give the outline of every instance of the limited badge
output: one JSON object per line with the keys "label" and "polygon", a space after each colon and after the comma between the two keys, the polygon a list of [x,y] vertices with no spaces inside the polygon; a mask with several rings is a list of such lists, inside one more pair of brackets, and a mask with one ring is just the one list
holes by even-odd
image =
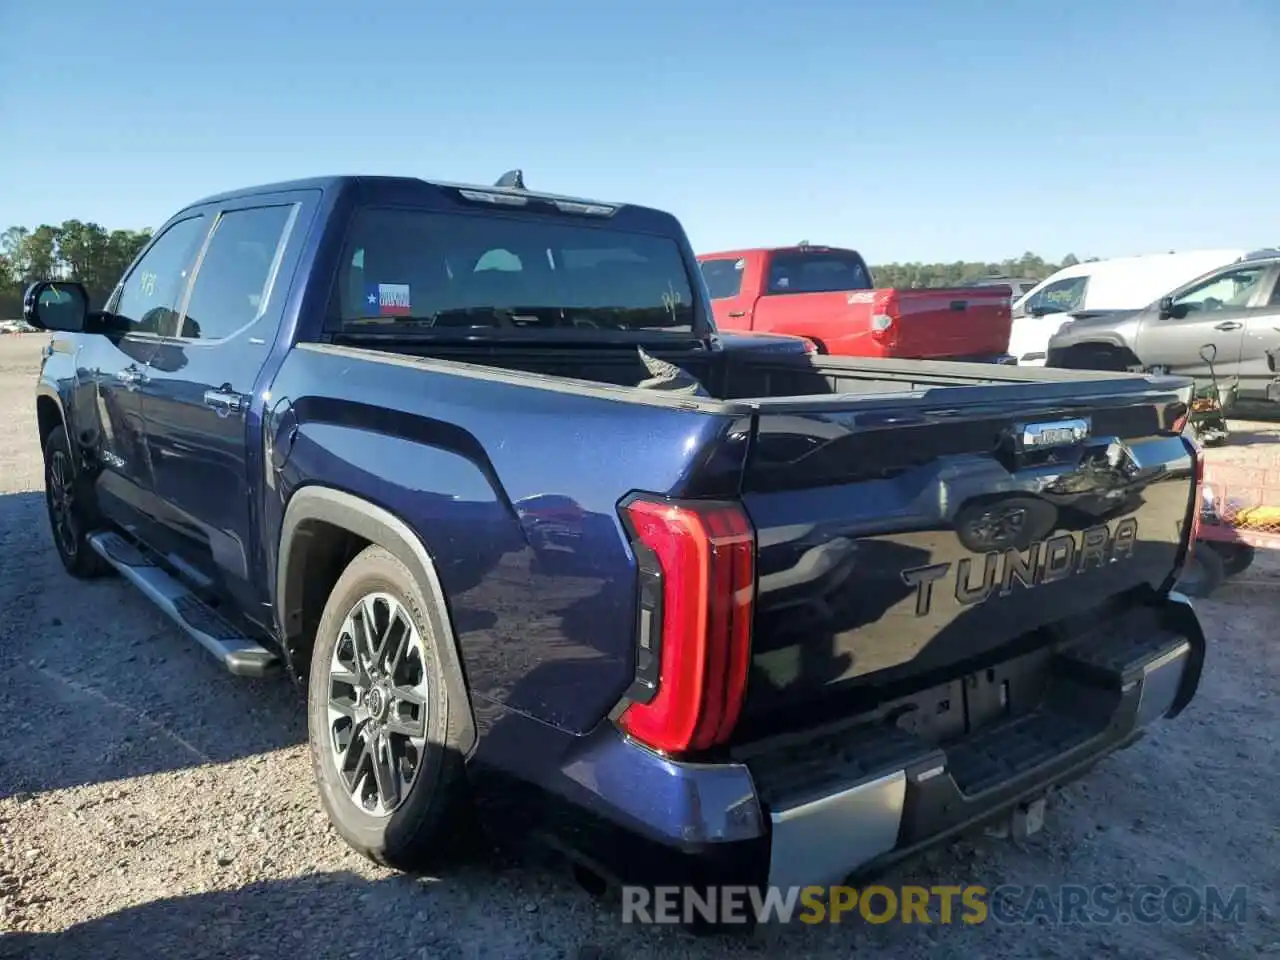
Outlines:
{"label": "limited badge", "polygon": [[411,304],[410,285],[404,284],[377,283],[367,285],[365,301],[369,314],[397,316],[408,316],[411,312]]}

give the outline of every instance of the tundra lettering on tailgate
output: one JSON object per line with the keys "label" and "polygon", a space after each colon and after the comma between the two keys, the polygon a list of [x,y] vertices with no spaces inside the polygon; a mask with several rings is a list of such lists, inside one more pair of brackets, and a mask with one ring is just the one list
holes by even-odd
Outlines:
{"label": "tundra lettering on tailgate", "polygon": [[[1042,541],[1032,542],[1025,551],[1012,548],[1002,551],[992,551],[956,562],[954,597],[961,605],[973,605],[986,600],[995,592],[1004,597],[1012,592],[1015,582],[1025,589],[1057,581],[1087,571],[1092,564],[1101,568],[1112,562],[1131,559],[1139,528],[1135,518],[1127,517],[1116,523],[1114,531],[1105,523],[1085,529],[1080,536],[1066,531]],[[916,588],[916,616],[927,616],[932,606],[934,585],[948,575],[954,565],[950,561],[903,570],[901,576],[905,583]]]}

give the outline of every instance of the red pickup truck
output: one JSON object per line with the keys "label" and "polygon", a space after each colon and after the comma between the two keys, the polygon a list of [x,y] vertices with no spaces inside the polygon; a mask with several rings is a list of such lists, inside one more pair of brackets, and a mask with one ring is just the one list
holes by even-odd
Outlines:
{"label": "red pickup truck", "polygon": [[996,361],[1008,362],[1007,351],[1011,328],[1011,288],[998,285],[959,288],[875,289],[870,270],[858,251],[804,244],[785,248],[762,248],[702,254],[697,257],[711,297],[716,324],[721,330],[800,335],[814,342],[820,352],[839,356]]}

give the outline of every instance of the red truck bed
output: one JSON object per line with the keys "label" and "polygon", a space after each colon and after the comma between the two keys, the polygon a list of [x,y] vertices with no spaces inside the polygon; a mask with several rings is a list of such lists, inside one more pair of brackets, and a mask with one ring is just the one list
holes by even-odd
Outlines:
{"label": "red truck bed", "polygon": [[865,260],[854,250],[803,245],[789,248],[760,248],[698,255],[698,259],[710,292],[717,326],[723,330],[799,335],[814,341],[822,352],[834,355],[912,359],[995,359],[1007,353],[1011,324],[1011,288],[1001,285],[937,289],[875,289]]}

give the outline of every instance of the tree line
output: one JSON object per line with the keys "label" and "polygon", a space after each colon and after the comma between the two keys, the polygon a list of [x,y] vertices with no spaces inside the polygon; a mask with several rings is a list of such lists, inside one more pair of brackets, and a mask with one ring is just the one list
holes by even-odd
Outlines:
{"label": "tree line", "polygon": [[33,229],[15,225],[0,233],[0,320],[20,318],[22,294],[28,284],[38,279],[74,279],[84,284],[96,306],[101,306],[136,255],[151,236],[151,230],[107,229],[96,223],[72,219],[55,226],[43,224]]}
{"label": "tree line", "polygon": [[[14,225],[0,234],[0,320],[20,317],[22,292],[34,280],[56,278],[77,280],[84,284],[97,307],[103,303],[132,260],[151,236],[151,230],[106,229],[99,224],[72,219],[57,225],[43,224],[33,229]],[[999,262],[958,261],[950,263],[892,263],[871,267],[877,286],[907,288],[952,286],[990,275],[1039,280],[1079,260],[1071,254],[1061,262],[1052,262],[1030,252]]]}

